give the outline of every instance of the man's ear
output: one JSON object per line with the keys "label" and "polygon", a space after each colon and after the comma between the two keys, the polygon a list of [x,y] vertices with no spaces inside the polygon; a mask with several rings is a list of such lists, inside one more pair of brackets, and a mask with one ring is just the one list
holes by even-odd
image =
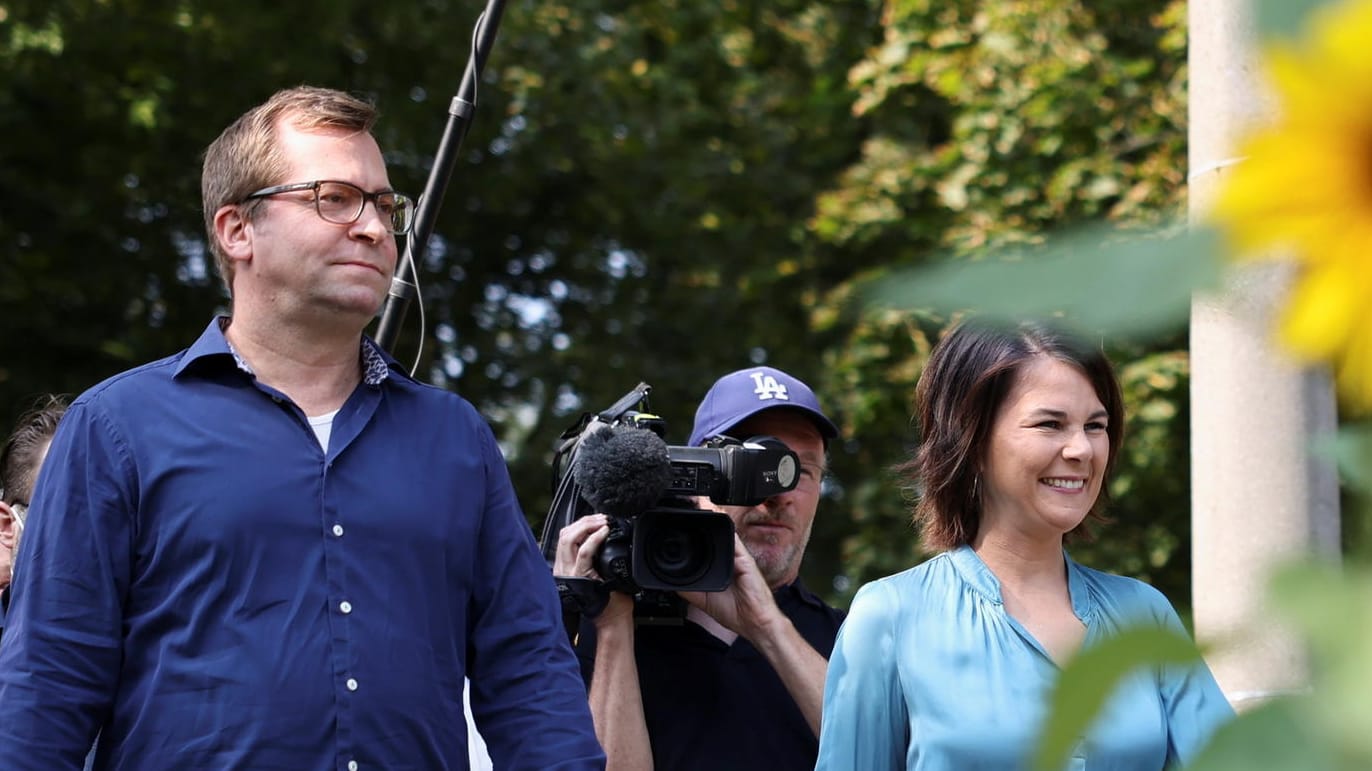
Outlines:
{"label": "man's ear", "polygon": [[0,546],[7,550],[13,551],[16,540],[16,519],[13,511],[9,504],[0,502]]}
{"label": "man's ear", "polygon": [[231,261],[250,261],[252,256],[252,223],[245,215],[242,206],[230,204],[220,207],[216,212],[213,219],[215,237],[220,246]]}

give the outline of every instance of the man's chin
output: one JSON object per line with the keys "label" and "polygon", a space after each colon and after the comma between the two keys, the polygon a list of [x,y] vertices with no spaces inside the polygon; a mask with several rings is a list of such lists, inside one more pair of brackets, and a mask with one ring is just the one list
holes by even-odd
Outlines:
{"label": "man's chin", "polygon": [[772,545],[756,545],[745,542],[745,546],[757,565],[759,571],[769,585],[774,588],[787,574],[791,565],[785,548]]}

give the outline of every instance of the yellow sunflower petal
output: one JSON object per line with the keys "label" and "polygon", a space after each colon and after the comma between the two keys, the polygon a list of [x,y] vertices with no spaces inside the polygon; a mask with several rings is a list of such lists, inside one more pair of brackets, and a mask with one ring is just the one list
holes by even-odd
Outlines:
{"label": "yellow sunflower petal", "polygon": [[1368,55],[1368,45],[1372,38],[1372,4],[1365,2],[1345,2],[1324,6],[1316,10],[1310,20],[1308,37],[1312,42],[1312,50],[1322,67],[1343,74],[1346,79],[1362,84],[1365,89],[1372,80],[1372,59]]}
{"label": "yellow sunflower petal", "polygon": [[1299,241],[1305,233],[1325,227],[1328,218],[1352,207],[1364,206],[1372,211],[1372,204],[1350,162],[1355,150],[1347,136],[1322,130],[1314,131],[1268,132],[1257,136],[1244,147],[1247,159],[1234,168],[1217,195],[1210,217],[1228,230],[1241,250],[1258,249]]}
{"label": "yellow sunflower petal", "polygon": [[[1278,118],[1281,122],[1297,125],[1304,123],[1316,124],[1366,122],[1372,111],[1372,60],[1365,54],[1372,37],[1372,27],[1365,22],[1367,3],[1360,3],[1354,14],[1336,13],[1325,19],[1326,24],[1312,24],[1304,46],[1299,49],[1280,43],[1270,44],[1265,51],[1264,70],[1279,100]],[[1340,10],[1337,5],[1325,10]]]}
{"label": "yellow sunflower petal", "polygon": [[1264,67],[1266,76],[1279,102],[1277,117],[1278,122],[1299,122],[1312,111],[1324,112],[1331,107],[1338,110],[1338,104],[1331,104],[1332,96],[1328,87],[1328,81],[1308,59],[1303,53],[1280,44],[1269,47],[1265,52]]}
{"label": "yellow sunflower petal", "polygon": [[1314,270],[1306,271],[1291,292],[1281,327],[1281,340],[1285,346],[1303,359],[1310,360],[1331,358],[1348,343],[1364,309],[1364,290],[1355,281],[1354,271],[1345,263],[1336,262]]}
{"label": "yellow sunflower petal", "polygon": [[1263,52],[1277,107],[1273,122],[1259,129],[1239,146],[1246,160],[1226,173],[1210,216],[1240,259],[1274,257],[1294,260],[1298,275],[1282,315],[1279,335],[1283,344],[1302,359],[1335,362],[1341,396],[1350,403],[1372,410],[1372,257],[1366,254],[1372,246],[1372,0],[1352,0],[1326,6],[1315,15],[1301,46],[1277,45]]}

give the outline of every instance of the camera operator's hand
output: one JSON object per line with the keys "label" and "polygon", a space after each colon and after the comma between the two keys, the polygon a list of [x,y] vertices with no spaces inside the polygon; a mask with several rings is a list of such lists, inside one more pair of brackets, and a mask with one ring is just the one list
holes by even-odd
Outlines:
{"label": "camera operator's hand", "polygon": [[577,519],[560,531],[553,569],[554,576],[603,580],[593,568],[593,558],[608,536],[609,531],[608,516],[601,514],[594,514]]}
{"label": "camera operator's hand", "polygon": [[778,608],[771,589],[741,539],[735,534],[734,541],[733,578],[729,587],[721,592],[680,592],[681,596],[688,602],[706,613],[723,626],[758,646],[779,626],[789,626],[790,622]]}
{"label": "camera operator's hand", "polygon": [[[564,527],[560,533],[554,560],[553,571],[555,576],[603,580],[593,568],[594,556],[604,544],[609,532],[609,520],[605,514],[595,514],[583,517]],[[634,604],[631,596],[618,591],[611,591],[607,606],[593,619],[597,629],[602,630],[610,626],[624,624],[632,625]]]}

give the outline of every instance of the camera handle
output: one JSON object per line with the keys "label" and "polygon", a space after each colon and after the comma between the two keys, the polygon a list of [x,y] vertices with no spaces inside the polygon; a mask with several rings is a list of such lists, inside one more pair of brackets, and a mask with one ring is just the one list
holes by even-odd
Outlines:
{"label": "camera handle", "polygon": [[641,381],[637,386],[605,410],[595,414],[584,413],[578,421],[563,432],[553,459],[553,502],[546,518],[540,542],[543,555],[551,567],[554,560],[556,547],[560,531],[576,519],[580,510],[587,506],[581,495],[581,488],[575,481],[573,470],[579,447],[583,439],[602,427],[615,424],[636,407],[646,406],[646,400],[653,387]]}

